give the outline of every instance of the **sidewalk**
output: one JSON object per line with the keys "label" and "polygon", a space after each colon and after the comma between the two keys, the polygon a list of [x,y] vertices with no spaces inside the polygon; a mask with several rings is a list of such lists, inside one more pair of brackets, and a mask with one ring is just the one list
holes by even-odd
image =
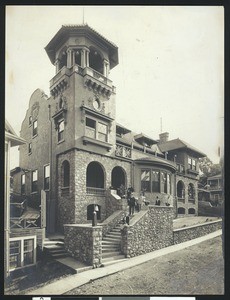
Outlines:
{"label": "sidewalk", "polygon": [[93,280],[107,276],[132,267],[141,264],[158,257],[181,250],[188,247],[195,245],[202,242],[216,237],[222,235],[222,229],[196,239],[179,244],[170,246],[159,250],[128,259],[122,262],[118,263],[105,267],[94,269],[70,276],[66,278],[61,279],[42,287],[31,291],[24,295],[60,295],[65,293],[72,289],[76,288]]}

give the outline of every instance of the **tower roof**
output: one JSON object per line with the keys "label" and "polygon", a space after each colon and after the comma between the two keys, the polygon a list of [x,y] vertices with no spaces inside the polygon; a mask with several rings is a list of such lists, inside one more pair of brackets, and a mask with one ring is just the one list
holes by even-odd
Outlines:
{"label": "tower roof", "polygon": [[63,25],[51,40],[45,48],[46,51],[53,65],[55,61],[55,52],[58,47],[62,43],[66,41],[70,36],[85,36],[96,40],[108,49],[108,52],[110,60],[110,67],[111,69],[117,65],[118,63],[118,47],[113,43],[100,34],[92,28],[86,24],[83,24],[79,25]]}

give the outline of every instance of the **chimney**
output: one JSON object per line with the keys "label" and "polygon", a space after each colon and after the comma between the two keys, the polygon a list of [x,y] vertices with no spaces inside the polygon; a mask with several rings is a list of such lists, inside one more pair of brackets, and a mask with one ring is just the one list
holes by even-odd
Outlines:
{"label": "chimney", "polygon": [[169,133],[167,132],[163,132],[165,133],[160,133],[159,135],[160,141],[159,142],[160,144],[163,143],[167,142],[169,137]]}

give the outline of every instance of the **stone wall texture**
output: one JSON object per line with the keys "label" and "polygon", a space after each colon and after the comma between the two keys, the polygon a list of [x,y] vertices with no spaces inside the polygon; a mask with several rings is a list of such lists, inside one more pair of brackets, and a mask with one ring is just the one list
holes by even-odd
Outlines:
{"label": "stone wall texture", "polygon": [[207,223],[201,224],[183,228],[177,229],[173,231],[173,234],[174,244],[177,244],[190,240],[200,237],[215,231],[222,229],[222,221],[220,220],[216,221],[215,221]]}
{"label": "stone wall texture", "polygon": [[150,205],[147,211],[142,211],[139,218],[134,222],[131,219],[130,225],[125,225],[121,232],[122,235],[121,248],[126,257],[133,257],[169,246],[173,244],[173,207],[153,206]]}
{"label": "stone wall texture", "polygon": [[[58,162],[58,214],[59,230],[65,224],[75,223],[76,224],[84,224],[91,223],[91,221],[87,221],[87,206],[91,204],[98,204],[101,208],[101,222],[102,222],[115,211],[121,209],[122,205],[119,201],[113,199],[109,196],[107,200],[106,197],[108,195],[111,184],[111,176],[113,168],[118,166],[122,168],[125,174],[125,179],[127,186],[130,184],[131,178],[131,164],[128,162],[96,154],[80,150],[74,149],[66,153],[59,155]],[[106,195],[93,195],[86,193],[86,181],[87,167],[90,162],[96,162],[100,164],[104,172],[104,187],[106,194]],[[70,180],[69,195],[63,195],[62,184],[63,179],[61,166],[64,160],[68,160],[70,164]],[[115,206],[109,201],[117,201]],[[126,201],[123,198],[122,201]]]}
{"label": "stone wall texture", "polygon": [[101,266],[102,250],[102,227],[98,226],[93,227],[89,225],[77,225],[64,225],[64,236],[65,234],[64,240],[65,250],[75,259],[87,264],[87,265],[91,265],[96,268]]}

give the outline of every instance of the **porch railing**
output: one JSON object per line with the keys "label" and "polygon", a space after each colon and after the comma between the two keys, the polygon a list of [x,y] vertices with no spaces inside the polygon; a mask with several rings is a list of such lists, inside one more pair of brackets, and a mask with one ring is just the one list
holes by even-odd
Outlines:
{"label": "porch railing", "polygon": [[105,194],[105,190],[104,188],[88,187],[86,189],[87,194],[91,194],[100,196],[104,196]]}

